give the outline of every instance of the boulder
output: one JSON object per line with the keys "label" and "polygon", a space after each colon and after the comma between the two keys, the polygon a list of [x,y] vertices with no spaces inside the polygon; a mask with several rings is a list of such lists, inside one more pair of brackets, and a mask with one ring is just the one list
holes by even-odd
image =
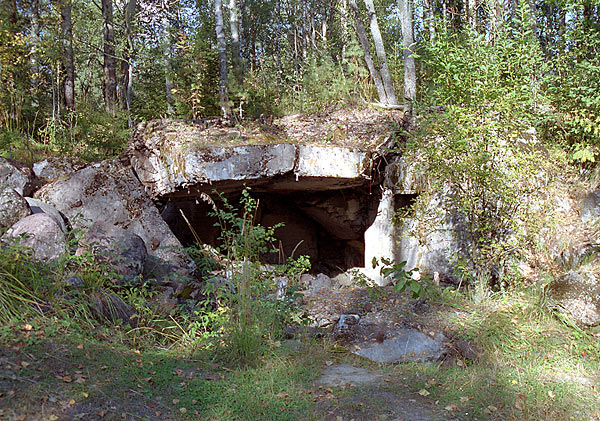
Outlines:
{"label": "boulder", "polygon": [[548,291],[549,303],[551,308],[564,314],[578,325],[583,326],[592,326],[600,323],[600,266],[592,264],[568,272],[550,284]]}
{"label": "boulder", "polygon": [[139,322],[139,315],[135,309],[126,303],[115,294],[105,290],[99,289],[90,292],[87,297],[94,317],[99,321],[117,324],[128,324],[133,327],[137,326]]}
{"label": "boulder", "polygon": [[25,198],[33,214],[44,213],[49,215],[54,218],[61,228],[64,233],[67,233],[68,228],[63,217],[58,210],[54,207],[38,199],[27,197]]}
{"label": "boulder", "polygon": [[101,221],[111,225],[117,225],[142,238],[149,254],[179,267],[185,267],[190,263],[182,250],[182,246],[161,217],[158,210],[146,194],[143,187],[130,168],[115,160],[110,160],[91,165],[73,173],[67,178],[46,185],[36,192],[35,197],[52,205],[66,217],[73,228],[84,229],[89,228],[94,222]]}
{"label": "boulder", "polygon": [[31,210],[26,200],[12,187],[6,185],[0,185],[0,228],[6,228],[11,226],[20,220],[30,215],[31,214]]}
{"label": "boulder", "polygon": [[34,181],[34,175],[31,169],[26,166],[26,165],[10,159],[0,157],[0,184],[5,184],[15,189],[20,195],[25,196],[30,195],[33,189]]}
{"label": "boulder", "polygon": [[61,228],[54,219],[50,215],[43,213],[39,213],[25,217],[12,226],[4,236],[8,238],[20,238],[19,245],[32,249],[34,259],[45,262],[55,262],[59,260],[60,256],[66,252],[67,248],[67,240]]}
{"label": "boulder", "polygon": [[600,216],[600,189],[588,193],[583,197],[579,203],[579,215],[582,222],[586,222],[591,220],[596,219]]}
{"label": "boulder", "polygon": [[75,157],[50,157],[33,164],[33,172],[38,179],[44,183],[52,182],[62,178],[66,178],[76,171],[77,171],[83,168],[87,165],[85,161]]}
{"label": "boulder", "polygon": [[320,273],[315,276],[308,274],[304,274],[300,276],[300,283],[306,287],[308,294],[312,294],[317,293],[321,291],[334,289],[336,285],[334,281],[326,275],[322,273]]}
{"label": "boulder", "polygon": [[117,276],[116,283],[130,283],[143,273],[145,261],[148,255],[144,242],[139,236],[117,226],[108,224],[103,222],[95,222],[83,235],[79,242],[80,245],[75,254],[79,256],[90,253],[94,260],[99,263],[104,264]]}

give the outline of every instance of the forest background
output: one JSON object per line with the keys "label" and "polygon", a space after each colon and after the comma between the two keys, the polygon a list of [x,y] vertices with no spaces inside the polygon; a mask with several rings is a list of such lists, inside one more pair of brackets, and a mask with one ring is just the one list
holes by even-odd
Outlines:
{"label": "forest background", "polygon": [[495,115],[505,124],[522,127],[536,127],[544,138],[565,148],[578,162],[594,161],[600,142],[600,7],[596,1],[568,0],[469,0],[365,1],[358,4],[355,0],[230,0],[225,3],[182,0],[57,0],[2,0],[0,18],[0,148],[5,154],[31,162],[36,154],[71,153],[93,160],[120,154],[129,138],[130,130],[137,122],[162,117],[197,119],[220,114],[234,122],[297,112],[315,112],[370,103],[394,107],[399,103],[420,109],[433,106],[460,109],[462,116]]}

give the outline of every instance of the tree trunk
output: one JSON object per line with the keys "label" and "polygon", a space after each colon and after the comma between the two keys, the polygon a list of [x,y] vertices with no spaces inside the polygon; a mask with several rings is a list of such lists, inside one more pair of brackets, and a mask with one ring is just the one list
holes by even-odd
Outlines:
{"label": "tree trunk", "polygon": [[399,6],[401,18],[401,23],[404,52],[404,96],[405,112],[409,113],[410,123],[412,126],[412,111],[413,103],[416,98],[416,65],[414,55],[413,13],[412,0],[399,0]]}
{"label": "tree trunk", "polygon": [[380,71],[386,95],[386,100],[385,104],[390,105],[398,105],[394,90],[390,72],[389,70],[383,41],[376,16],[373,0],[364,0],[364,2],[368,12],[370,23],[370,27],[375,47],[376,53],[378,57],[380,65]]}
{"label": "tree trunk", "polygon": [[502,6],[499,0],[487,0],[488,11],[490,22],[490,42],[494,43],[495,39],[502,24]]}
{"label": "tree trunk", "polygon": [[226,43],[223,25],[222,4],[221,0],[214,0],[214,7],[216,23],[215,24],[218,51],[219,73],[219,95],[220,103],[224,119],[229,120],[231,117],[231,112],[229,104],[228,91],[228,73],[226,47]]}
{"label": "tree trunk", "polygon": [[128,0],[125,9],[125,34],[126,38],[123,53],[123,58],[121,61],[121,72],[119,95],[119,102],[121,109],[126,111],[128,118],[128,124],[131,129],[132,125],[131,114],[132,90],[132,67],[131,63],[133,52],[133,38],[132,27],[133,17],[135,16],[137,3],[136,0]]}
{"label": "tree trunk", "polygon": [[559,18],[558,41],[559,55],[565,54],[566,50],[566,41],[565,37],[566,27],[566,10],[563,6],[559,6]]}
{"label": "tree trunk", "polygon": [[230,24],[232,39],[232,55],[233,73],[238,84],[241,84],[243,80],[243,65],[241,55],[239,16],[239,9],[235,0],[230,0]]}
{"label": "tree trunk", "polygon": [[375,85],[378,94],[379,100],[382,104],[387,104],[388,100],[381,76],[375,67],[370,51],[370,46],[367,38],[365,29],[362,24],[356,3],[356,0],[349,0],[349,5],[352,10],[354,18],[355,30],[363,51],[364,57],[367,67]]}
{"label": "tree trunk", "polygon": [[102,0],[103,29],[104,43],[104,63],[103,67],[104,81],[104,99],[106,112],[115,113],[115,105],[117,101],[117,89],[115,61],[114,27],[113,20],[113,7],[112,0]]}
{"label": "tree trunk", "polygon": [[41,30],[41,24],[39,4],[39,0],[33,0],[32,2],[31,9],[32,46],[31,53],[31,66],[33,75],[32,75],[30,83],[32,94],[33,92],[31,106],[34,107],[38,107],[39,105],[37,94],[42,81],[40,77],[41,69],[38,56],[41,44],[41,40],[40,36]]}
{"label": "tree trunk", "polygon": [[340,5],[340,10],[339,8],[340,16],[341,20],[340,21],[342,33],[342,38],[341,43],[342,41],[341,52],[341,59],[344,59],[346,55],[347,44],[349,40],[349,33],[347,19],[348,19],[347,4],[347,0],[341,0]]}
{"label": "tree trunk", "polygon": [[423,0],[424,18],[424,26],[427,33],[429,37],[429,41],[433,41],[435,38],[435,28],[434,9],[433,4],[435,0]]}
{"label": "tree trunk", "polygon": [[474,31],[478,30],[477,29],[477,0],[467,0],[467,17],[469,25],[469,27]]}
{"label": "tree trunk", "polygon": [[61,0],[60,4],[61,22],[61,26],[62,58],[64,73],[62,80],[62,98],[65,109],[74,109],[75,105],[75,94],[74,90],[75,86],[73,49],[72,20],[71,19],[72,4],[71,0]]}

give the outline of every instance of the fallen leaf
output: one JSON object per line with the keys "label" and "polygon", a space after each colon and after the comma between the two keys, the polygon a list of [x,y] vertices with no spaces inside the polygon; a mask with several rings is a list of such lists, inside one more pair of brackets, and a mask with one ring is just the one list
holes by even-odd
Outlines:
{"label": "fallen leaf", "polygon": [[54,421],[59,420],[59,417],[53,414],[54,415],[50,415],[48,419],[51,421]]}
{"label": "fallen leaf", "polygon": [[67,375],[67,376],[62,377],[62,380],[66,383],[70,383],[72,382],[72,378],[71,377]]}
{"label": "fallen leaf", "polygon": [[90,395],[86,392],[81,392],[82,396],[85,398],[86,398]]}
{"label": "fallen leaf", "polygon": [[418,393],[422,396],[426,396],[430,395],[430,392],[425,389],[421,389]]}
{"label": "fallen leaf", "polygon": [[187,411],[187,409],[183,407],[179,409],[179,412],[183,414],[185,414]]}
{"label": "fallen leaf", "polygon": [[73,405],[77,402],[73,399],[72,399],[67,403],[71,406]]}
{"label": "fallen leaf", "polygon": [[328,366],[330,366],[334,363],[333,362],[328,360],[329,361],[327,361],[324,363]]}
{"label": "fallen leaf", "polygon": [[26,367],[30,365],[30,363],[25,361],[21,361],[21,363],[20,363],[22,367]]}
{"label": "fallen leaf", "polygon": [[460,401],[461,403],[465,403],[472,399],[471,397],[467,397],[463,396],[464,397],[460,397]]}
{"label": "fallen leaf", "polygon": [[445,407],[445,410],[452,412],[458,411],[459,409],[459,407],[455,404],[450,404]]}
{"label": "fallen leaf", "polygon": [[33,329],[32,325],[28,324],[26,324],[23,326],[24,330],[29,331],[31,331]]}
{"label": "fallen leaf", "polygon": [[172,403],[175,405],[180,402],[180,399],[174,399],[173,398]]}
{"label": "fallen leaf", "polygon": [[78,344],[76,348],[80,350],[82,350],[84,348],[83,345],[84,344]]}
{"label": "fallen leaf", "polygon": [[549,390],[548,392],[548,396],[552,399],[556,398],[555,397],[555,395],[552,390]]}

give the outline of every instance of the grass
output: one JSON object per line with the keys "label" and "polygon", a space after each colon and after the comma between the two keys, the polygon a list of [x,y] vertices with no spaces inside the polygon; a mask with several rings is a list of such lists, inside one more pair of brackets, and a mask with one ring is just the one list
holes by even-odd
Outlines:
{"label": "grass", "polygon": [[600,349],[599,334],[592,331],[584,332],[567,325],[540,306],[537,288],[514,291],[504,296],[496,295],[480,305],[466,300],[456,293],[451,297],[438,295],[438,300],[462,309],[458,312],[441,313],[439,317],[455,328],[459,336],[474,341],[480,353],[477,361],[464,363],[447,368],[436,365],[411,364],[398,366],[393,369],[415,384],[415,389],[426,389],[442,408],[456,404],[455,411],[465,417],[470,418],[557,420],[600,418],[600,369]]}
{"label": "grass", "polygon": [[[534,290],[520,290],[477,304],[467,300],[459,293],[440,292],[433,299],[439,304],[437,318],[463,338],[473,340],[479,350],[479,359],[471,362],[465,361],[448,367],[437,363],[416,363],[387,366],[368,362],[326,342],[305,343],[295,352],[278,342],[270,342],[267,351],[252,364],[243,366],[225,360],[215,351],[191,351],[184,346],[168,349],[161,345],[147,342],[136,344],[124,339],[123,328],[79,326],[74,319],[54,320],[32,313],[25,319],[14,319],[0,328],[0,389],[6,391],[0,397],[0,415],[8,418],[41,414],[69,419],[84,414],[100,414],[110,419],[128,415],[150,419],[236,419],[261,420],[324,419],[339,411],[359,419],[377,415],[388,408],[392,395],[420,399],[438,413],[457,416],[463,419],[565,420],[593,419],[600,415],[599,374],[600,345],[597,332],[575,330],[539,307]],[[339,388],[319,399],[308,393],[328,360],[385,371],[391,381],[374,388]],[[418,395],[424,389],[429,394],[425,397]]]}
{"label": "grass", "polygon": [[306,349],[296,352],[275,344],[270,353],[251,366],[233,368],[215,363],[211,355],[201,353],[191,356],[184,350],[170,351],[159,347],[142,351],[112,342],[109,335],[101,331],[83,333],[71,329],[68,323],[51,324],[47,319],[29,323],[14,323],[4,326],[0,331],[0,386],[0,418],[34,417],[43,413],[45,420],[54,417],[70,419],[80,416],[104,416],[109,419],[120,418],[123,414],[148,419],[186,418],[193,419],[305,419],[303,414],[309,409],[309,397],[304,391],[317,374],[322,358]]}
{"label": "grass", "polygon": [[[192,316],[176,312],[168,316],[155,313],[144,302],[148,291],[135,290],[121,296],[139,310],[142,319],[136,329],[94,319],[85,304],[86,288],[74,296],[57,294],[54,283],[66,268],[39,267],[28,262],[27,256],[5,249],[0,272],[3,324],[0,328],[0,418],[69,419],[84,417],[163,419],[202,419],[293,420],[342,418],[375,419],[403,403],[411,402],[434,411],[443,420],[451,414],[464,419],[563,420],[600,418],[600,328],[582,330],[549,312],[544,305],[542,285],[516,288],[503,294],[493,294],[484,301],[474,302],[468,292],[452,290],[429,290],[433,312],[427,316],[429,325],[474,343],[479,352],[476,361],[457,360],[449,366],[438,363],[417,363],[387,366],[370,363],[327,341],[302,343],[297,351],[291,350],[263,329],[253,333],[260,341],[260,350],[243,365],[227,346],[227,332],[214,331],[205,336],[196,334],[205,326]],[[331,392],[309,395],[321,371],[331,361],[385,371],[389,381],[374,387],[334,388]]]}

